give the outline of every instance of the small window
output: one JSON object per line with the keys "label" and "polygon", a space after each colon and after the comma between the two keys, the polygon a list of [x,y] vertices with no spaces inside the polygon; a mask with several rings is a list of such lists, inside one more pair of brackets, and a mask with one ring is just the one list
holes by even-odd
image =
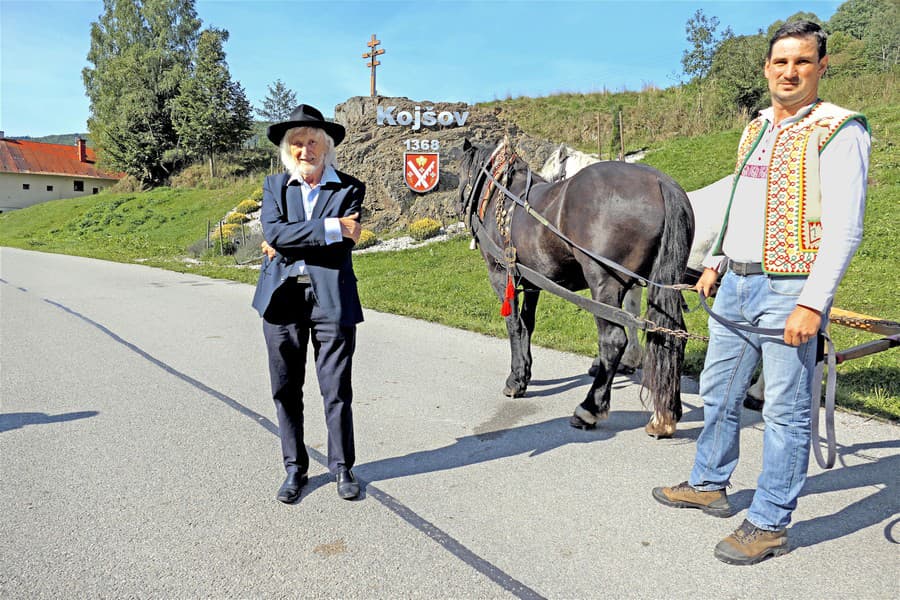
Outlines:
{"label": "small window", "polygon": [[52,185],[48,185],[47,184],[46,189],[48,192],[52,192],[54,190],[54,186]]}
{"label": "small window", "polygon": [[96,194],[95,195],[99,193],[99,188],[95,187],[93,188],[92,189],[92,194]]}
{"label": "small window", "polygon": [[26,183],[23,183],[22,185],[22,189],[25,190],[30,190],[30,184]]}
{"label": "small window", "polygon": [[75,180],[74,183],[74,191],[79,192],[83,192],[84,190],[84,181],[79,180]]}

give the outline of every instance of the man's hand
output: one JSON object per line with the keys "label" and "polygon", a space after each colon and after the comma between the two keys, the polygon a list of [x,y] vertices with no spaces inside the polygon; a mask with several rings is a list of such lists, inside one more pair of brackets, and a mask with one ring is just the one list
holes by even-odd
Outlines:
{"label": "man's hand", "polygon": [[359,213],[354,213],[354,214],[344,217],[339,218],[342,237],[348,238],[352,240],[354,244],[358,242],[361,232],[361,226],[358,220],[359,218]]}
{"label": "man's hand", "polygon": [[817,335],[822,321],[822,317],[819,311],[799,304],[792,312],[787,319],[785,323],[784,334],[783,338],[785,343],[792,346],[798,346],[808,341]]}
{"label": "man's hand", "polygon": [[268,256],[269,260],[273,260],[277,253],[275,249],[269,245],[267,241],[264,240],[260,245],[261,249],[264,254]]}
{"label": "man's hand", "polygon": [[697,292],[702,292],[705,297],[709,299],[716,290],[718,279],[718,273],[715,269],[709,268],[705,268],[702,274],[694,288]]}

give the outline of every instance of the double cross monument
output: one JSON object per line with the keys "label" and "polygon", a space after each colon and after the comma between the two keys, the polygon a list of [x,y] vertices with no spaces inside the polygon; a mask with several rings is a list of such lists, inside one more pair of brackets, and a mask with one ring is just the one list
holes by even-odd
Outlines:
{"label": "double cross monument", "polygon": [[376,67],[381,64],[377,59],[378,56],[385,53],[385,49],[375,49],[381,42],[376,39],[376,35],[372,34],[371,38],[367,45],[370,49],[369,52],[362,54],[362,58],[371,60],[365,65],[371,68],[370,83],[370,96],[376,96]]}

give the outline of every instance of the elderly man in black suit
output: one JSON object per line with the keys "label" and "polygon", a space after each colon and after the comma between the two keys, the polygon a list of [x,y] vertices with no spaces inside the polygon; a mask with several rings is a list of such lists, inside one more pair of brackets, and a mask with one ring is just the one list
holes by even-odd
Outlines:
{"label": "elderly man in black suit", "polygon": [[346,132],[340,124],[326,121],[318,110],[306,104],[298,106],[287,121],[269,126],[267,138],[280,147],[281,158],[287,172],[266,177],[261,214],[264,256],[253,304],[263,319],[263,329],[268,352],[272,394],[276,407],[286,478],[276,497],[285,504],[295,502],[308,478],[309,457],[303,438],[303,387],[308,343],[312,342],[319,385],[323,397],[328,437],[328,469],[336,479],[339,497],[351,500],[359,495],[359,485],[351,470],[355,460],[352,408],[351,366],[355,347],[356,326],[363,318],[350,253],[360,234],[359,216],[366,188],[362,182],[336,169],[334,147],[342,141]]}

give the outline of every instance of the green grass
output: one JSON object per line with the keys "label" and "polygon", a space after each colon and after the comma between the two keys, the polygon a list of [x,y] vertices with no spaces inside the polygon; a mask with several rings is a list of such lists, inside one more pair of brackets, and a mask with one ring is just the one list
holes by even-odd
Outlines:
{"label": "green grass", "polygon": [[247,196],[256,183],[248,180],[245,184],[222,190],[207,190],[160,188],[144,193],[105,193],[94,196],[41,203],[29,208],[0,215],[0,244],[48,252],[79,255],[118,261],[173,259],[184,255],[187,247],[199,240],[205,240],[208,220],[214,224],[231,208]]}

